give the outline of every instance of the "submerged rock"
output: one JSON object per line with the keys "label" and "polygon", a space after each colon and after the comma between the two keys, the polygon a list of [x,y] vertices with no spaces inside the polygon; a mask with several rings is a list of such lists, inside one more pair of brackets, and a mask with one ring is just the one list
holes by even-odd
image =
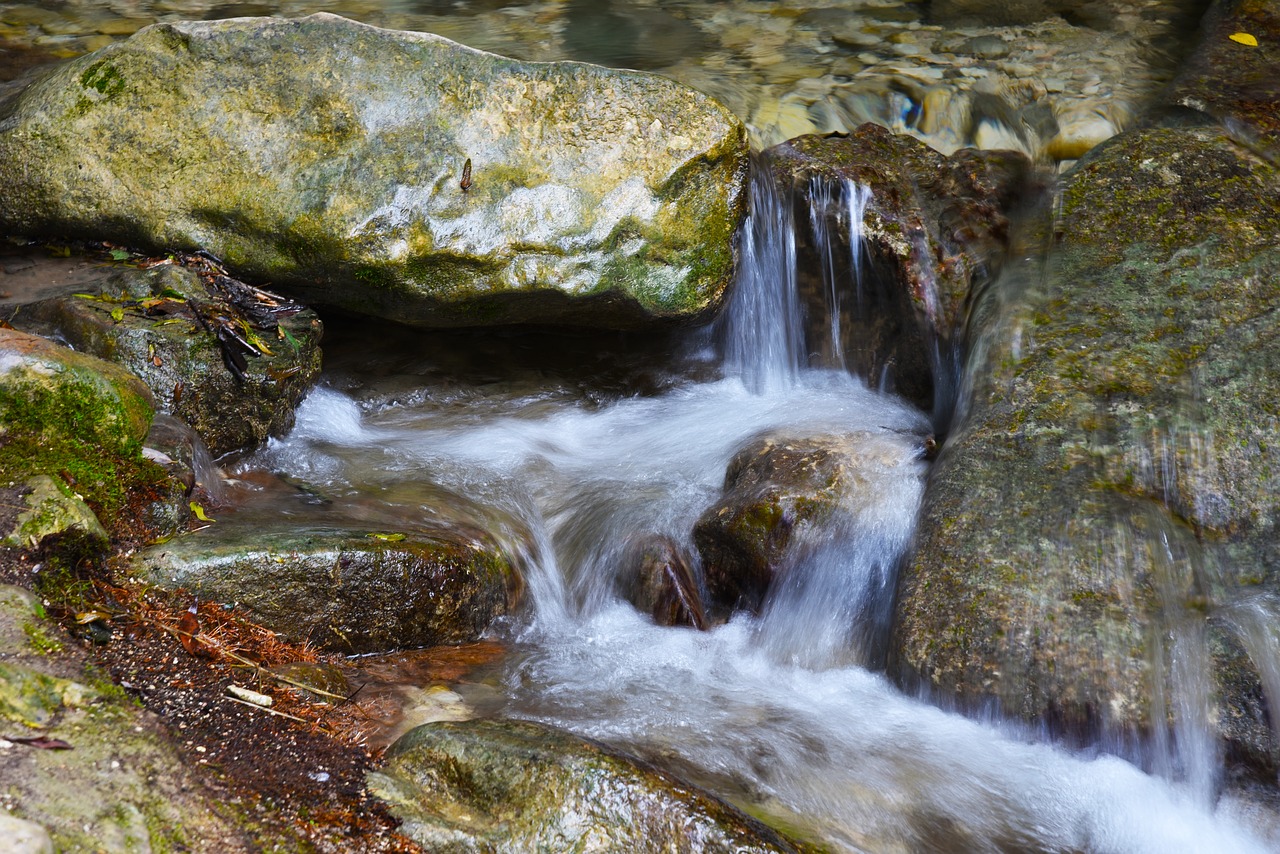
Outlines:
{"label": "submerged rock", "polygon": [[310,301],[429,327],[548,322],[627,326],[662,318],[702,318],[719,304],[733,265],[732,236],[743,211],[747,154],[742,124],[714,100],[665,78],[574,63],[523,63],[468,48],[430,34],[386,31],[323,13],[293,20],[267,18],[161,24],[56,69],[4,107],[0,135],[0,225],[11,232],[85,235],[143,247],[208,249],[240,274],[261,279]]}
{"label": "submerged rock", "polygon": [[875,525],[875,505],[886,497],[893,481],[922,476],[918,462],[924,448],[870,433],[858,433],[842,436],[793,437],[767,436],[750,443],[736,454],[727,468],[723,497],[703,514],[694,527],[693,538],[701,556],[707,589],[713,605],[723,608],[757,610],[776,577],[783,572],[808,533],[831,528],[833,522],[839,522],[842,528]]}
{"label": "submerged rock", "polygon": [[[926,408],[932,403],[935,384],[951,385],[951,378],[936,375],[952,366],[938,363],[959,343],[970,293],[999,273],[1009,249],[1009,213],[1031,189],[1032,165],[1024,155],[1010,151],[983,152],[965,149],[945,157],[912,137],[895,134],[878,125],[864,124],[849,134],[806,135],[766,150],[765,158],[786,198],[794,199],[794,215],[801,237],[798,267],[809,320],[807,335],[811,353],[843,352],[844,365],[877,384],[889,379],[898,392]],[[851,245],[851,209],[860,222],[862,245]],[[831,341],[832,311],[840,316],[841,341]],[[871,191],[864,212],[853,197],[861,187]],[[832,276],[820,272],[834,264]]]}
{"label": "submerged rock", "polygon": [[793,852],[797,848],[758,821],[679,780],[597,744],[542,725],[518,721],[476,720],[467,722],[426,724],[409,732],[389,748],[383,768],[369,776],[370,789],[389,804],[393,813],[404,821],[400,831],[431,850],[511,852],[541,850],[656,852],[677,851],[722,852]]}
{"label": "submerged rock", "polygon": [[[1175,714],[1168,700],[1191,688],[1176,669],[1233,657],[1205,635],[1206,614],[1218,631],[1238,630],[1248,609],[1279,614],[1280,422],[1275,391],[1280,385],[1280,337],[1273,318],[1280,305],[1280,176],[1274,166],[1215,130],[1154,129],[1119,136],[1090,154],[1067,180],[1049,270],[1026,270],[1002,284],[980,308],[978,334],[987,345],[971,365],[972,400],[937,462],[923,508],[915,557],[901,576],[894,670],[905,681],[922,680],[940,694],[969,704],[997,700],[1004,712],[1076,729],[1104,724],[1125,731],[1159,731]],[[1262,763],[1256,745],[1272,740],[1256,717],[1258,677],[1234,655],[1233,676],[1219,678],[1218,711],[1202,713]]]}
{"label": "submerged rock", "polygon": [[213,455],[249,448],[293,426],[295,409],[320,372],[322,325],[312,310],[278,298],[224,275],[218,266],[192,258],[195,268],[166,263],[146,270],[124,268],[106,277],[100,286],[25,307],[20,316],[42,322],[77,349],[120,364],[147,383],[160,407],[193,426]]}
{"label": "submerged rock", "polygon": [[227,522],[229,518],[140,553],[134,563],[137,572],[152,582],[244,608],[254,621],[291,639],[346,653],[363,653],[475,640],[498,617],[510,611],[519,600],[523,583],[497,544],[482,531],[454,526],[390,532],[375,530],[294,525],[269,526]]}
{"label": "submerged rock", "polygon": [[702,630],[709,626],[697,581],[681,548],[668,538],[656,537],[638,544],[629,551],[627,566],[621,579],[626,598],[641,611],[650,615],[659,626],[688,626]]}

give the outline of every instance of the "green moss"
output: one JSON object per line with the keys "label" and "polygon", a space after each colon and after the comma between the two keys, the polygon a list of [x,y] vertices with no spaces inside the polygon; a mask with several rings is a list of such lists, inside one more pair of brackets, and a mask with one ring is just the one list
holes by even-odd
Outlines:
{"label": "green moss", "polygon": [[85,88],[92,89],[103,95],[110,97],[122,91],[125,85],[123,77],[118,69],[106,59],[95,62],[91,65],[80,75],[79,82]]}
{"label": "green moss", "polygon": [[33,620],[23,623],[23,631],[31,648],[41,655],[54,654],[63,651],[63,644],[58,640],[50,635],[45,627]]}

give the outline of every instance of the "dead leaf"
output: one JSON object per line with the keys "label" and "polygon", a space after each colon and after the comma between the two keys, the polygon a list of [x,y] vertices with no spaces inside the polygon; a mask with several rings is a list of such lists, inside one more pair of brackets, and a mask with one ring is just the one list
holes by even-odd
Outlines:
{"label": "dead leaf", "polygon": [[193,656],[206,656],[208,652],[203,642],[199,639],[200,627],[197,612],[197,605],[193,604],[180,618],[177,629],[179,641],[189,654]]}
{"label": "dead leaf", "polygon": [[25,745],[44,750],[69,750],[74,749],[72,745],[63,740],[44,736],[23,737],[3,736],[4,739],[13,743]]}
{"label": "dead leaf", "polygon": [[1257,47],[1259,43],[1256,37],[1248,33],[1238,32],[1228,36],[1229,39],[1235,42],[1252,47]]}

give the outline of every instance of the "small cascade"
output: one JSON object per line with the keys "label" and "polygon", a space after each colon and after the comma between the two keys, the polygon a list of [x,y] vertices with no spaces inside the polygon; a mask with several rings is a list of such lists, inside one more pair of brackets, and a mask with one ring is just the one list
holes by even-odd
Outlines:
{"label": "small cascade", "polygon": [[806,358],[802,309],[796,290],[796,242],[790,199],[781,196],[768,165],[757,160],[752,171],[749,214],[742,232],[738,275],[729,301],[717,326],[717,336],[722,345],[724,373],[739,378],[746,387],[756,393],[793,385]]}

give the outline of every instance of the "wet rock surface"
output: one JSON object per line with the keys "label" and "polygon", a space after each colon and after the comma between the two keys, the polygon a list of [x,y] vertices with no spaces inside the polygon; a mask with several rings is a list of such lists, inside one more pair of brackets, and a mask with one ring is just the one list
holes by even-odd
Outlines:
{"label": "wet rock surface", "polygon": [[405,822],[401,831],[433,850],[486,851],[557,850],[661,852],[668,851],[784,852],[798,850],[778,834],[748,816],[674,778],[600,746],[555,729],[527,722],[480,720],[461,723],[430,723],[408,732],[387,751],[385,764],[370,776],[370,786]]}
{"label": "wet rock surface", "polygon": [[[1120,136],[1082,161],[1065,186],[1056,249],[1045,280],[1033,273],[982,309],[982,339],[993,343],[971,366],[974,400],[939,458],[922,514],[916,556],[900,580],[897,673],[966,702],[997,698],[1005,712],[1079,728],[1091,724],[1160,729],[1165,713],[1152,705],[1173,690],[1165,633],[1184,640],[1178,655],[1215,655],[1192,629],[1207,612],[1247,642],[1245,610],[1267,606],[1274,588],[1278,418],[1272,391],[1280,377],[1280,355],[1271,319],[1280,299],[1276,249],[1280,187],[1275,167],[1215,129],[1156,129]],[[1257,676],[1244,680],[1238,662],[1220,695],[1226,732],[1253,716],[1252,742],[1269,738],[1256,719]],[[1268,748],[1253,755],[1268,765]]]}
{"label": "wet rock surface", "polygon": [[396,531],[293,525],[277,527],[232,522],[229,518],[142,552],[135,561],[136,570],[145,578],[164,587],[185,589],[203,599],[236,604],[250,613],[255,621],[293,640],[344,653],[361,653],[471,641],[519,602],[521,581],[497,545],[481,530],[446,527]]}
{"label": "wet rock surface", "polygon": [[627,562],[630,570],[624,571],[621,581],[625,596],[638,610],[651,616],[657,624],[668,626],[688,626],[702,630],[709,627],[701,592],[686,556],[678,544],[667,538],[653,538],[647,541],[635,544],[629,551]]}
{"label": "wet rock surface", "polygon": [[189,255],[185,264],[162,262],[147,269],[118,268],[75,293],[21,307],[15,319],[25,328],[54,335],[79,350],[119,364],[143,380],[152,391],[158,407],[191,425],[214,456],[249,448],[286,431],[293,424],[296,407],[320,371],[322,325],[312,310],[229,277],[219,264]]}
{"label": "wet rock surface", "polygon": [[1273,163],[1280,159],[1280,87],[1274,73],[1280,65],[1280,15],[1272,4],[1256,0],[1221,0],[1212,4],[1203,24],[1200,41],[1180,70],[1165,97],[1171,103],[1199,111],[1226,125],[1241,143],[1261,149]]}
{"label": "wet rock surface", "polygon": [[816,526],[827,525],[837,516],[849,526],[874,525],[876,495],[884,476],[920,476],[919,455],[909,444],[866,434],[843,436],[793,437],[770,435],[748,445],[736,454],[727,467],[723,497],[703,514],[694,526],[693,539],[700,555],[709,595],[715,608],[758,610],[769,589],[806,544],[806,533]]}
{"label": "wet rock surface", "polygon": [[[207,249],[237,271],[311,301],[430,327],[569,321],[604,327],[703,317],[718,305],[733,264],[732,234],[742,214],[747,151],[743,126],[714,100],[663,78],[584,65],[527,64],[483,53],[431,35],[383,30],[324,14],[291,21],[264,18],[159,25],[58,69],[11,102],[0,138],[0,162],[25,166],[3,172],[0,221],[12,233],[85,235],[153,249]],[[174,112],[181,120],[155,123],[149,116]]]}
{"label": "wet rock surface", "polygon": [[[763,156],[785,196],[795,199],[795,216],[807,238],[799,253],[812,350],[839,349],[848,368],[874,382],[891,382],[897,391],[927,409],[933,402],[935,382],[950,386],[952,365],[939,365],[939,353],[950,353],[959,348],[969,295],[997,275],[1009,251],[1010,213],[1038,190],[1031,162],[1019,153],[963,150],[946,157],[909,136],[895,135],[879,125],[864,124],[848,135],[804,136],[768,149]],[[862,212],[858,270],[850,237],[851,208]],[[831,312],[838,314],[842,341],[830,342]],[[870,190],[870,199],[858,200],[862,188]]]}

